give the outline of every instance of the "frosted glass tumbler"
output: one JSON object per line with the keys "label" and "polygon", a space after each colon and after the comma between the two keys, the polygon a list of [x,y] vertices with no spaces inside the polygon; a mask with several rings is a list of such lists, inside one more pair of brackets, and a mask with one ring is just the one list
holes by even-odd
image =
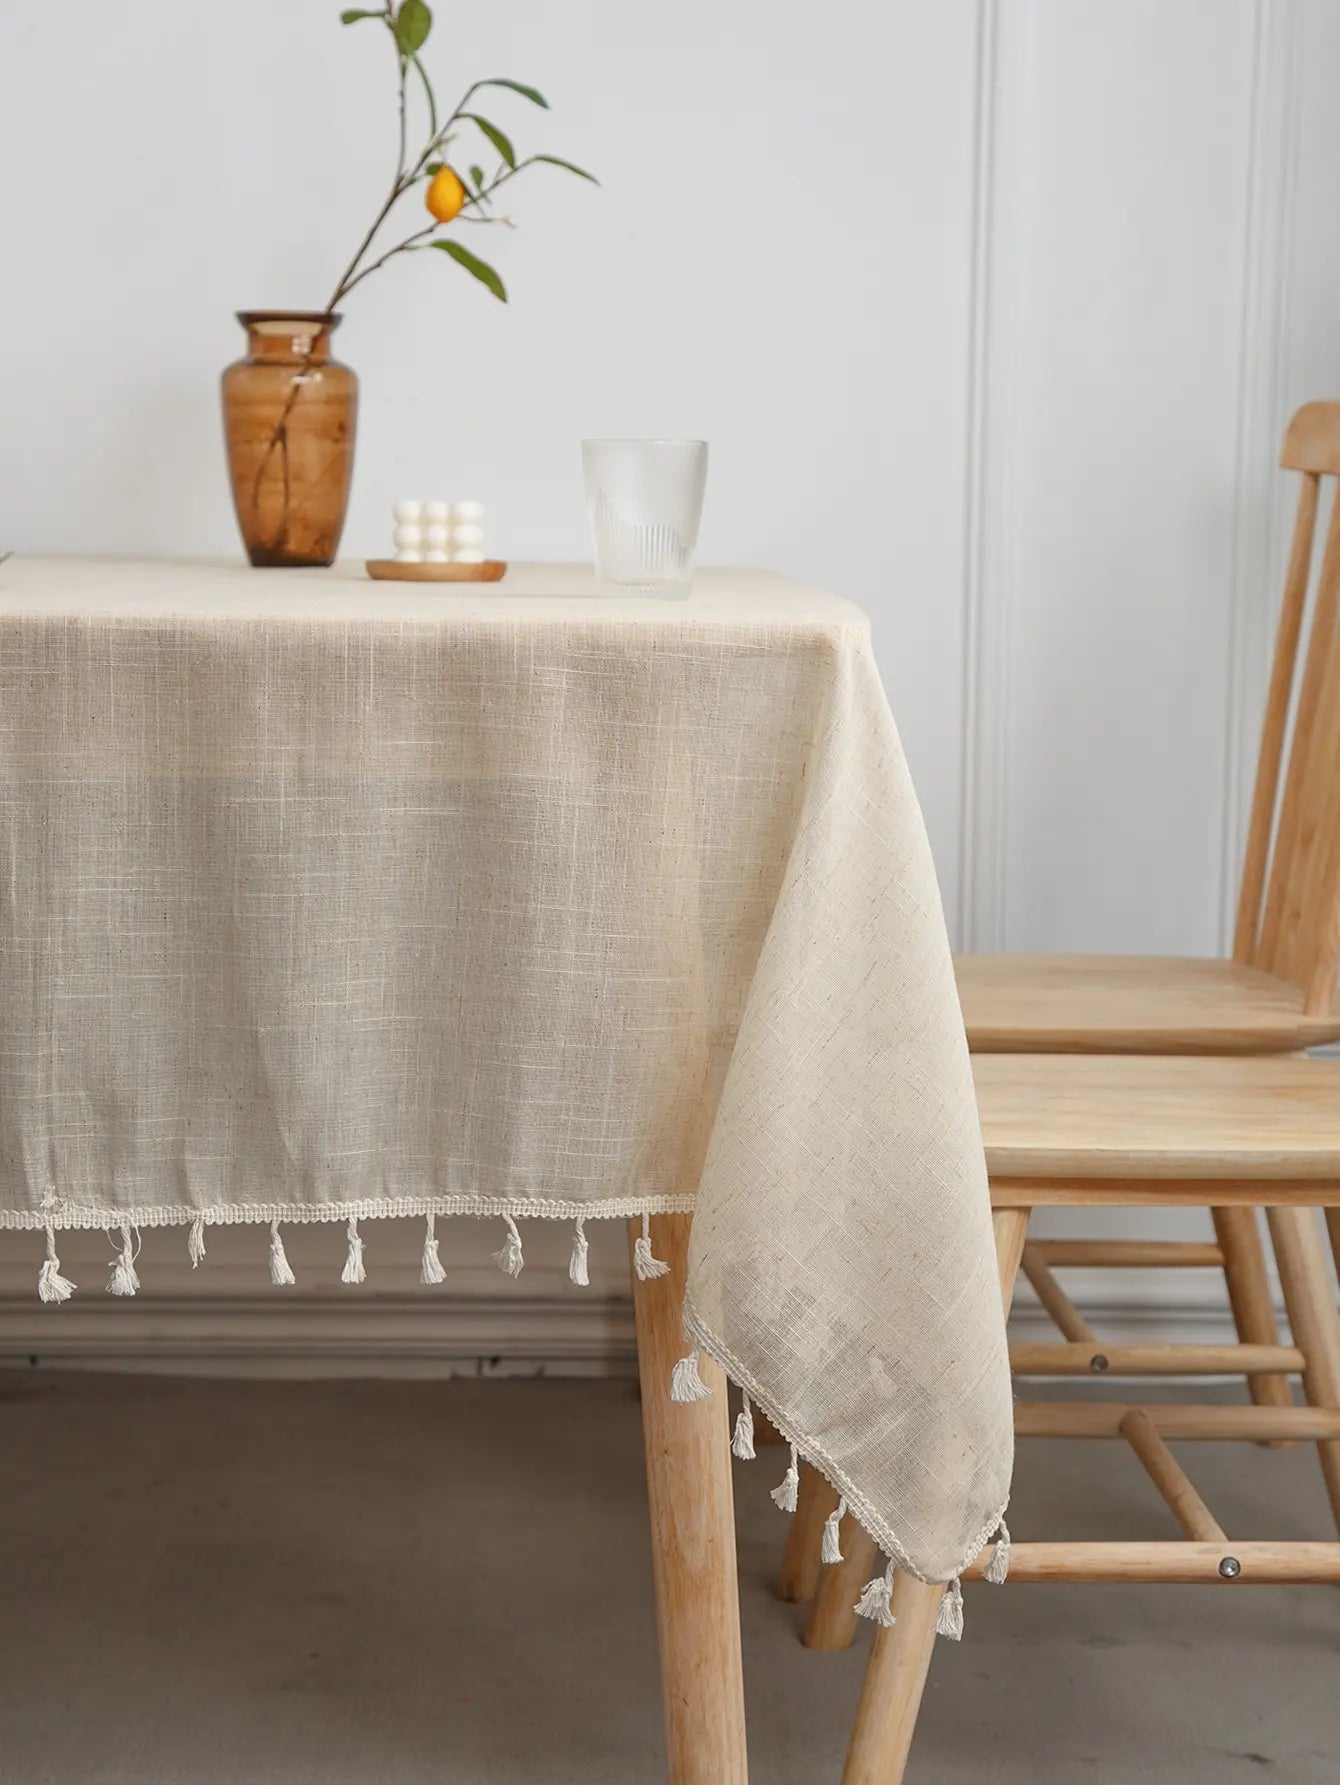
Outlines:
{"label": "frosted glass tumbler", "polygon": [[708,449],[705,441],[612,439],[582,441],[582,452],[597,579],[603,583],[665,597],[687,596],[690,590],[693,555],[696,547],[706,479]]}

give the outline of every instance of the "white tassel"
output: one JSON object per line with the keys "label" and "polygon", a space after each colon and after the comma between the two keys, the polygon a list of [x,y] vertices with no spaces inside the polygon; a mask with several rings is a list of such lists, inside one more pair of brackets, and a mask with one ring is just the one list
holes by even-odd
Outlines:
{"label": "white tassel", "polygon": [[431,1214],[426,1217],[426,1228],[421,1267],[421,1281],[427,1285],[442,1284],[445,1280],[445,1272],[440,1260],[438,1241],[435,1235],[435,1217]]}
{"label": "white tassel", "polygon": [[687,1356],[676,1363],[673,1369],[670,1396],[671,1402],[684,1403],[698,1402],[710,1398],[712,1392],[702,1381],[698,1369],[699,1355],[695,1348]]}
{"label": "white tassel", "polygon": [[77,1285],[60,1274],[60,1262],[55,1249],[55,1237],[53,1224],[48,1223],[46,1230],[46,1258],[39,1271],[38,1290],[40,1300],[45,1303],[61,1303],[69,1300]]}
{"label": "white tassel", "polygon": [[956,1578],[950,1582],[941,1602],[936,1625],[936,1634],[955,1641],[962,1641],[964,1626],[962,1588],[959,1580]]}
{"label": "white tassel", "polygon": [[645,1281],[665,1276],[669,1271],[669,1265],[653,1256],[651,1248],[650,1229],[650,1216],[644,1212],[642,1219],[642,1234],[634,1244],[634,1266],[636,1275],[639,1280]]}
{"label": "white tassel", "polygon": [[516,1278],[521,1274],[524,1264],[522,1241],[515,1221],[510,1215],[504,1217],[508,1231],[508,1236],[502,1248],[493,1255],[501,1271],[510,1278]]}
{"label": "white tassel", "polygon": [[821,1544],[821,1563],[830,1564],[841,1562],[843,1557],[840,1547],[840,1524],[847,1511],[847,1504],[845,1498],[840,1498],[837,1507],[830,1515],[824,1525]]}
{"label": "white tassel", "polygon": [[135,1269],[135,1259],[138,1249],[133,1245],[131,1230],[127,1224],[120,1228],[122,1243],[121,1251],[112,1266],[108,1289],[111,1294],[125,1297],[134,1295],[141,1285]]}
{"label": "white tassel", "polygon": [[275,1219],[271,1221],[269,1262],[271,1282],[276,1286],[293,1286],[297,1281],[287,1259],[280,1231],[279,1221]]}
{"label": "white tassel", "polygon": [[854,1609],[857,1615],[869,1619],[886,1628],[891,1628],[897,1623],[891,1608],[894,1566],[891,1559],[885,1573],[874,1578],[866,1584]]}
{"label": "white tassel", "polygon": [[191,1223],[188,1239],[188,1255],[193,1269],[197,1268],[206,1256],[204,1231],[205,1225],[203,1215],[197,1215]]}
{"label": "white tassel", "polygon": [[739,1460],[754,1460],[755,1454],[753,1410],[749,1395],[745,1392],[742,1396],[742,1408],[736,1419],[732,1441],[732,1452]]}
{"label": "white tassel", "polygon": [[797,1510],[799,1479],[797,1448],[793,1443],[790,1447],[790,1463],[781,1483],[771,1491],[771,1498],[781,1511],[793,1513]]}
{"label": "white tassel", "polygon": [[348,1250],[345,1264],[341,1276],[341,1281],[346,1284],[362,1284],[366,1279],[363,1252],[363,1244],[358,1231],[357,1218],[350,1218],[347,1228]]}
{"label": "white tassel", "polygon": [[993,1555],[983,1572],[983,1578],[991,1584],[1000,1585],[1006,1581],[1010,1565],[1012,1549],[1008,1527],[1002,1519],[997,1530]]}
{"label": "white tassel", "polygon": [[588,1260],[589,1244],[584,1231],[584,1221],[579,1219],[576,1223],[574,1242],[569,1264],[569,1277],[573,1284],[584,1287],[589,1286]]}

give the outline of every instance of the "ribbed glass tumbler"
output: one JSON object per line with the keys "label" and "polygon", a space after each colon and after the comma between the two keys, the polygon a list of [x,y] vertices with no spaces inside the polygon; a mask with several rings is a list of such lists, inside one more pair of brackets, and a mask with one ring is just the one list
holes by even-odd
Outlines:
{"label": "ribbed glass tumbler", "polygon": [[597,580],[622,590],[671,598],[688,596],[705,488],[708,448],[703,440],[584,440],[582,451]]}

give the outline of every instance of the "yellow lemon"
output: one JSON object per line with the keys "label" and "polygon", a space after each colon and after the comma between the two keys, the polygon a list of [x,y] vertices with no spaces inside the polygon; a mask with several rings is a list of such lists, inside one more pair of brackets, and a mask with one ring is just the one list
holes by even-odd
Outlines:
{"label": "yellow lemon", "polygon": [[467,194],[462,181],[451,167],[444,165],[432,176],[425,195],[426,208],[437,221],[447,224],[457,216],[465,202]]}

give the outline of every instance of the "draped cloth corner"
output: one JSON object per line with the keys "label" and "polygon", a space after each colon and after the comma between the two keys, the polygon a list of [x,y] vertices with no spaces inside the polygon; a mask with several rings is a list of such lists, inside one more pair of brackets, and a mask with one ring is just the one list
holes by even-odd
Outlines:
{"label": "draped cloth corner", "polygon": [[930,851],[884,692],[867,651],[838,658],[786,872],[750,989],[705,1160],[691,1239],[686,1331],[820,1467],[882,1550],[924,1580],[951,1581],[975,1558],[1000,1521],[1008,1501],[1013,1458],[1013,1407],[986,1176],[968,1054]]}

